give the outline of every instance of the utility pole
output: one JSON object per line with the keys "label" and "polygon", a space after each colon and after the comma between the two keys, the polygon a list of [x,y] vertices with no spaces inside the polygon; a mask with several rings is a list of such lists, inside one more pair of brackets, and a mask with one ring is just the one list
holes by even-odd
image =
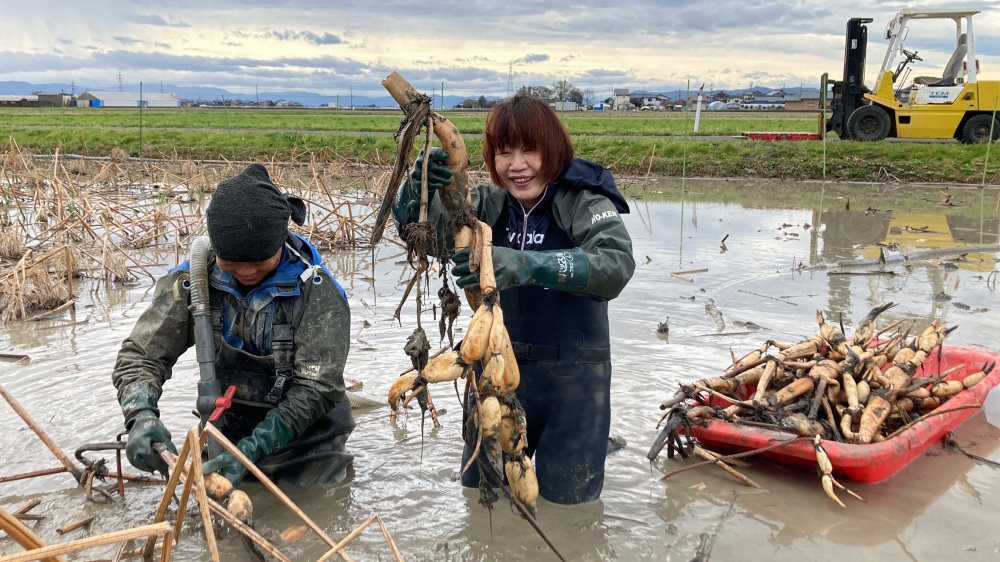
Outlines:
{"label": "utility pole", "polygon": [[141,162],[144,153],[142,137],[143,129],[143,84],[140,80],[139,87],[139,157]]}
{"label": "utility pole", "polygon": [[121,72],[118,73],[118,78],[119,92],[123,92],[123,77]]}
{"label": "utility pole", "polygon": [[509,63],[509,68],[507,86],[506,94],[508,98],[514,96],[514,90],[512,68],[512,59]]}
{"label": "utility pole", "polygon": [[255,85],[255,98],[256,102],[255,102],[259,107],[259,92],[258,85]]}
{"label": "utility pole", "polygon": [[443,110],[445,106],[444,95],[445,97],[444,90],[444,82],[442,79],[441,86],[441,96],[440,109]]}
{"label": "utility pole", "polygon": [[353,111],[354,108],[353,103],[353,87],[352,85],[348,88],[350,88],[350,107]]}
{"label": "utility pole", "polygon": [[560,101],[560,113],[561,115],[565,112],[566,94],[566,86],[567,82],[564,77],[561,84]]}

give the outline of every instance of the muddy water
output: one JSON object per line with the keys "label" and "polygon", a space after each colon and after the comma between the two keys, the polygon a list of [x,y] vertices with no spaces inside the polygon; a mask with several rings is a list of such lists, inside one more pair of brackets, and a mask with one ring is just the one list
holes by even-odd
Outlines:
{"label": "muddy water", "polygon": [[[626,439],[627,447],[609,456],[602,500],[571,508],[540,501],[538,524],[565,557],[572,560],[690,560],[707,535],[713,559],[834,560],[982,560],[1000,557],[1000,540],[990,529],[1000,497],[1000,471],[940,446],[884,484],[848,484],[867,504],[843,495],[847,510],[826,499],[813,472],[793,472],[760,460],[745,472],[771,492],[751,490],[714,469],[698,468],[661,481],[662,474],[685,464],[664,454],[652,467],[646,458],[661,411],[656,407],[682,383],[722,370],[732,351],[739,355],[768,339],[795,342],[815,332],[815,311],[844,320],[847,330],[876,303],[898,301],[882,322],[905,320],[920,329],[935,317],[958,327],[948,343],[995,350],[1000,299],[989,274],[997,268],[995,246],[952,262],[949,256],[893,262],[902,253],[997,243],[997,190],[840,186],[668,180],[631,188],[633,213],[625,217],[634,241],[637,270],[629,286],[611,305],[614,368],[612,433]],[[356,412],[358,426],[348,446],[357,457],[348,480],[337,485],[287,492],[332,537],[342,537],[375,513],[381,516],[406,560],[555,560],[545,543],[501,501],[490,513],[457,483],[460,413],[453,390],[444,385],[434,393],[444,427],[436,431],[411,412],[392,428],[386,408]],[[152,295],[148,278],[131,288],[81,287],[76,313],[45,321],[5,326],[0,334],[0,350],[30,355],[29,364],[0,363],[0,381],[67,455],[83,444],[113,440],[122,420],[109,379],[115,352]],[[347,371],[365,383],[363,394],[380,399],[408,363],[401,346],[416,324],[413,300],[404,307],[402,327],[391,319],[408,278],[400,246],[388,242],[376,250],[329,254],[328,263],[350,296],[355,334]],[[108,505],[89,504],[69,476],[56,475],[0,484],[0,506],[11,511],[35,497],[43,502],[31,512],[47,518],[29,525],[50,544],[149,523],[162,493],[160,485],[130,485],[125,502]],[[59,465],[10,408],[0,403],[0,474],[11,475]],[[255,502],[257,528],[294,560],[317,559],[327,549],[312,536],[288,545],[277,534],[298,521],[258,484],[245,485]],[[181,359],[161,401],[162,415],[178,444],[192,424],[197,368],[192,352]],[[1000,395],[994,393],[983,410],[955,433],[968,452],[1000,461]],[[347,549],[355,560],[391,560],[381,534],[371,527]],[[198,518],[191,514],[174,559],[208,560]],[[886,266],[855,269],[847,276],[811,266],[879,255],[880,243],[890,259]],[[225,560],[250,559],[235,536],[223,534],[220,546]],[[89,530],[60,535],[54,529],[92,514],[97,517]],[[111,558],[115,550],[107,546],[75,559]],[[20,550],[10,539],[1,539],[0,555]],[[436,324],[428,309],[423,320],[433,334]],[[669,334],[656,334],[661,321],[669,324]]]}

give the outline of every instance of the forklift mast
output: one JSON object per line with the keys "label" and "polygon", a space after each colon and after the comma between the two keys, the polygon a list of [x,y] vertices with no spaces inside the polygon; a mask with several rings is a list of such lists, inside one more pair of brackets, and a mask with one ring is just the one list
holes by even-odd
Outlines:
{"label": "forklift mast", "polygon": [[843,76],[842,80],[833,82],[833,91],[831,105],[832,114],[826,125],[826,130],[835,132],[841,139],[847,139],[847,122],[850,115],[864,103],[863,94],[868,91],[864,84],[864,77],[867,48],[867,24],[872,22],[873,18],[851,18],[847,24]]}

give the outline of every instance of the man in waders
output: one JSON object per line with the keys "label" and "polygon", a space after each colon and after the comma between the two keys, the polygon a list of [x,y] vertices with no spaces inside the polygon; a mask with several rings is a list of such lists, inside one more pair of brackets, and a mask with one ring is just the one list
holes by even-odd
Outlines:
{"label": "man in waders", "polygon": [[[214,373],[222,393],[234,386],[232,405],[218,422],[224,434],[270,478],[295,485],[336,482],[343,479],[353,456],[345,452],[345,444],[354,424],[342,377],[349,346],[350,312],[345,292],[323,265],[317,249],[287,228],[289,218],[302,225],[307,212],[303,200],[280,194],[262,164],[252,164],[238,175],[221,181],[207,209],[207,228],[212,248],[175,268],[157,281],[153,300],[122,345],[112,377],[129,434],[126,451],[130,463],[140,470],[165,472],[167,467],[152,446],[158,442],[175,452],[170,433],[159,418],[158,399],[176,361],[189,347],[209,345],[214,352]],[[205,272],[213,337],[196,342],[192,311],[192,272]],[[205,462],[205,473],[217,472],[237,486],[248,470],[226,451]]]}

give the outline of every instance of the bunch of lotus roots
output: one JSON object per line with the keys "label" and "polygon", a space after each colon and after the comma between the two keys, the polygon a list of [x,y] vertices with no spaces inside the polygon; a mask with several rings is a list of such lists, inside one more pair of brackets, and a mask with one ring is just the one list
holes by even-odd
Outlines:
{"label": "bunch of lotus roots", "polygon": [[509,335],[504,324],[492,263],[492,230],[484,222],[475,222],[460,229],[455,237],[456,249],[470,248],[470,267],[474,272],[478,267],[481,295],[466,293],[475,310],[464,338],[456,349],[446,350],[431,358],[423,368],[403,374],[392,386],[388,395],[388,401],[394,412],[416,394],[422,392],[428,384],[466,380],[469,414],[476,441],[467,443],[473,448],[472,458],[462,471],[469,470],[483,449],[496,474],[505,473],[513,495],[533,513],[538,495],[537,479],[531,461],[524,453],[526,445],[526,425],[525,414],[514,393],[520,382],[520,374]]}

